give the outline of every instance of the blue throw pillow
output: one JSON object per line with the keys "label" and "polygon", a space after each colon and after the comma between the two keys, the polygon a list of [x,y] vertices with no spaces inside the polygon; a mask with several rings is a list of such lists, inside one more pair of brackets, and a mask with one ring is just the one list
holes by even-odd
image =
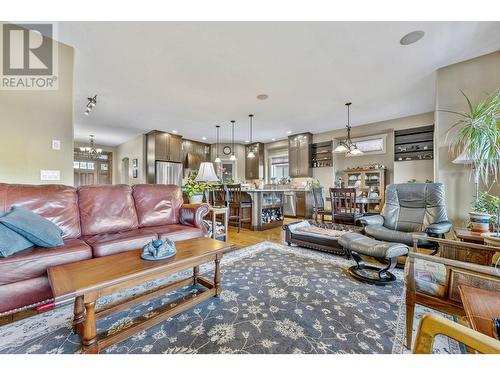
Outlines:
{"label": "blue throw pillow", "polygon": [[7,257],[16,253],[20,251],[24,250],[33,246],[33,244],[24,237],[2,224],[0,224],[0,257]]}
{"label": "blue throw pillow", "polygon": [[34,244],[43,247],[54,247],[63,245],[62,230],[55,224],[43,217],[27,209],[20,207],[13,207],[11,211],[0,217],[0,223],[26,238]]}

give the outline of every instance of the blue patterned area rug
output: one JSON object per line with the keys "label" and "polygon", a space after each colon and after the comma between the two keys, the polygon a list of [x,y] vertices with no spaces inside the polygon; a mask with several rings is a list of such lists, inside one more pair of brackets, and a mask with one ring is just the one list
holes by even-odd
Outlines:
{"label": "blue patterned area rug", "polygon": [[[384,286],[376,286],[356,281],[349,276],[346,270],[353,262],[335,255],[268,242],[261,243],[226,255],[222,262],[222,283],[224,290],[220,297],[210,299],[122,342],[105,349],[102,353],[350,353],[404,353],[404,288],[401,270],[396,270],[397,282]],[[0,353],[79,353],[81,340],[71,331],[72,305],[0,327]],[[97,324],[100,335],[110,334],[131,325],[137,317],[154,315],[156,307],[197,291],[194,286],[180,290],[136,306],[121,313],[106,317]],[[167,278],[148,283],[99,300],[98,305],[106,305],[189,275],[189,270]],[[457,344],[445,338],[436,341],[436,351],[443,353],[460,352]],[[213,263],[201,266],[201,272],[211,276],[213,272]],[[424,311],[417,306],[415,328]]]}

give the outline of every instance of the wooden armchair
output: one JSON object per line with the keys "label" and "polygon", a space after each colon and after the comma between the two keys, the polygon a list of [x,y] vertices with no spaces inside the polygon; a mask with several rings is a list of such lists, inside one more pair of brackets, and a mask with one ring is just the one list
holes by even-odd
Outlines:
{"label": "wooden armchair", "polygon": [[431,314],[425,314],[420,323],[415,342],[413,354],[431,354],[435,336],[442,335],[449,337],[480,353],[489,354],[500,354],[500,341],[464,326],[439,316]]}
{"label": "wooden armchair", "polygon": [[[458,259],[474,259],[473,250],[470,243],[438,239],[419,236],[414,236],[415,242],[414,248],[408,255],[405,267],[406,301],[406,329],[407,339],[406,344],[407,348],[411,349],[412,334],[415,304],[419,304],[454,316],[464,317],[465,315],[458,287],[464,285],[480,288],[500,291],[500,269],[487,265],[476,264],[463,261]],[[456,260],[416,253],[416,241],[423,239],[430,241],[434,241],[444,245],[449,248],[453,241],[453,256]],[[496,247],[476,245],[474,247],[481,246],[479,250],[494,253],[500,250]]]}

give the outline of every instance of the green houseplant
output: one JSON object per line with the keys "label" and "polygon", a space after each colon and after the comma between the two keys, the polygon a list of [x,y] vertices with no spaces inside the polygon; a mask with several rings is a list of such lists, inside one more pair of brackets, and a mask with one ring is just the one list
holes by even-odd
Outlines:
{"label": "green houseplant", "polygon": [[476,193],[474,207],[470,215],[473,231],[488,231],[488,222],[492,214],[479,210],[482,203],[479,191],[479,180],[482,179],[486,185],[492,176],[497,181],[500,168],[500,90],[497,89],[493,94],[487,96],[476,104],[472,104],[470,98],[461,90],[467,104],[467,111],[460,112],[441,110],[459,116],[459,120],[447,131],[447,137],[452,137],[449,146],[452,153],[460,156],[453,162],[471,164],[474,176],[474,181],[476,185]]}
{"label": "green houseplant", "polygon": [[185,188],[185,192],[188,197],[191,204],[201,203],[203,201],[203,197],[207,184],[203,182],[196,181],[197,172],[191,172],[188,178],[188,180],[184,187]]}
{"label": "green houseplant", "polygon": [[448,130],[447,137],[451,135],[450,150],[456,155],[463,153],[466,158],[470,160],[478,176],[487,184],[490,176],[497,177],[500,169],[500,91],[498,88],[494,93],[488,96],[474,105],[464,92],[460,91],[466,100],[468,108],[466,112],[459,112],[443,110],[441,111],[459,115],[459,120]]}

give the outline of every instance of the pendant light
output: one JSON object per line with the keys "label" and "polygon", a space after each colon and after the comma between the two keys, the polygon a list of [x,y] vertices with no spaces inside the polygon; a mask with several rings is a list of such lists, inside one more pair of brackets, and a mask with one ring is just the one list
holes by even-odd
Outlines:
{"label": "pendant light", "polygon": [[252,146],[253,138],[252,140],[253,131],[252,126],[253,128],[253,114],[249,114],[250,124],[249,122],[250,138],[250,142],[249,151],[247,155],[248,158],[254,158],[255,156],[253,149],[253,144]]}
{"label": "pendant light", "polygon": [[234,134],[235,120],[231,120],[232,130],[232,147],[231,151],[232,153],[230,157],[231,162],[232,161],[236,161],[237,160],[235,155],[234,152],[234,146],[235,148],[234,139]]}
{"label": "pendant light", "polygon": [[356,144],[352,142],[350,133],[351,129],[350,122],[350,116],[349,107],[353,103],[349,102],[344,104],[347,108],[347,137],[344,141],[340,141],[338,145],[333,152],[338,153],[346,153],[349,155],[360,155],[364,153],[358,148]]}
{"label": "pendant light", "polygon": [[216,125],[216,156],[215,161],[216,163],[220,163],[221,161],[219,154],[219,131],[220,125]]}

